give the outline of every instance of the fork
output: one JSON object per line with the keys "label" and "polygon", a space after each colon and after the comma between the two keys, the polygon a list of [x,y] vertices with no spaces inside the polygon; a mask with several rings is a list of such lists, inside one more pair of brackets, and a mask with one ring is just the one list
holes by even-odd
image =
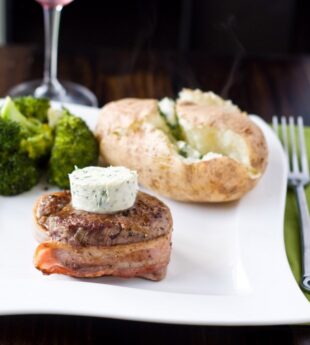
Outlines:
{"label": "fork", "polygon": [[[286,117],[281,117],[281,128],[282,138],[278,138],[282,141],[285,152],[288,169],[288,186],[294,190],[296,196],[299,213],[299,217],[301,236],[302,268],[302,278],[300,284],[303,289],[309,292],[310,290],[310,219],[304,187],[310,182],[309,173],[309,169],[305,142],[303,121],[302,117],[297,117],[297,143],[295,136],[295,123],[294,118],[290,116],[287,123]],[[272,119],[274,129],[277,135],[280,136],[279,130],[279,119],[274,115]]]}

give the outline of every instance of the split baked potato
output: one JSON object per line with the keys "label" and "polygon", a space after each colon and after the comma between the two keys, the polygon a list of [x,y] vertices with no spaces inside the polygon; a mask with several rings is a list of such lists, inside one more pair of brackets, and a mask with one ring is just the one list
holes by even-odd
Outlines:
{"label": "split baked potato", "polygon": [[139,176],[139,182],[146,187],[170,198],[182,201],[199,202],[224,202],[238,199],[254,187],[265,170],[267,164],[268,152],[266,141],[262,132],[251,120],[246,113],[241,112],[238,107],[211,92],[204,93],[199,90],[184,89],[180,93],[176,102],[166,98],[159,102],[153,99],[124,99],[107,104],[101,111],[96,128],[96,135],[100,143],[100,155],[104,164],[117,165],[122,165],[137,171]]}

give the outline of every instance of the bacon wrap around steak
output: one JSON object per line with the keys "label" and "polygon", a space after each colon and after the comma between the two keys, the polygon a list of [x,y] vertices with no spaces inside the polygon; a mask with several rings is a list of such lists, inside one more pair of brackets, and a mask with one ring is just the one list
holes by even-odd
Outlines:
{"label": "bacon wrap around steak", "polygon": [[35,204],[34,215],[40,232],[44,233],[48,241],[40,244],[37,248],[34,259],[35,266],[45,274],[59,273],[77,277],[96,277],[106,275],[125,277],[142,277],[153,280],[160,280],[164,278],[170,257],[171,247],[172,218],[168,207],[156,198],[145,193],[138,192],[136,202],[131,209],[111,214],[100,214],[77,210],[71,206],[71,193],[66,191],[42,195]]}

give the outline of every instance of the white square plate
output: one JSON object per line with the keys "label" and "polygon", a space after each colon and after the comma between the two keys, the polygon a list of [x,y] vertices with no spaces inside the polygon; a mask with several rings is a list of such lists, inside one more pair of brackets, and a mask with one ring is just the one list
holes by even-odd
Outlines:
{"label": "white square plate", "polygon": [[[256,116],[252,116],[253,121],[262,129],[266,137],[270,152],[268,168],[258,186],[240,201],[226,205],[189,204],[176,202],[159,196],[171,209],[174,221],[173,248],[167,276],[162,282],[153,282],[141,279],[122,279],[107,277],[95,279],[75,279],[59,275],[45,276],[33,267],[32,258],[37,244],[32,235],[33,230],[32,209],[35,200],[43,191],[44,186],[40,185],[28,192],[15,197],[0,197],[0,315],[38,313],[94,316],[171,323],[206,325],[253,325],[299,323],[310,322],[310,305],[296,284],[289,267],[285,253],[283,233],[283,224],[286,188],[286,170],[283,152],[280,144],[268,125]],[[99,113],[97,109],[73,105],[67,107],[75,114],[84,118],[93,130]]]}

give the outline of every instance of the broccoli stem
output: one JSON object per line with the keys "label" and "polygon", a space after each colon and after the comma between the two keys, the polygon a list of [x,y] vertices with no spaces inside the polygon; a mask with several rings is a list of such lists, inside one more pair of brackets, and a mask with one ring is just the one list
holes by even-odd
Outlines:
{"label": "broccoli stem", "polygon": [[13,101],[10,97],[6,97],[4,104],[1,110],[1,116],[3,120],[13,121],[19,123],[23,129],[24,128],[25,128],[30,131],[35,132],[37,131],[37,126],[30,121],[23,115],[20,112],[15,105]]}

